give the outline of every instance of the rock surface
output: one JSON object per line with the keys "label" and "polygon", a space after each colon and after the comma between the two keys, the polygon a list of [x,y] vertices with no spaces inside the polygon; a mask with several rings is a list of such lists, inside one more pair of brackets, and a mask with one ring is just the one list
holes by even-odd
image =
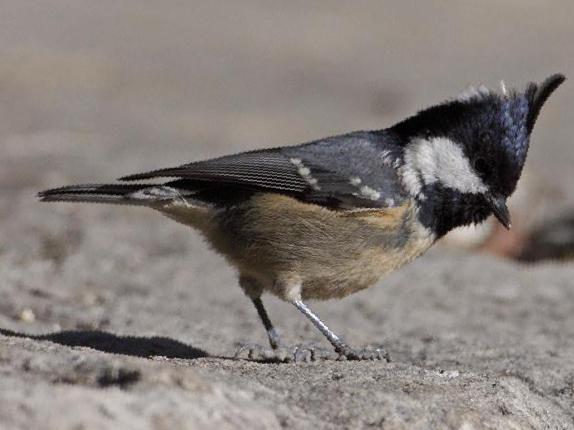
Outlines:
{"label": "rock surface", "polygon": [[[574,429],[574,265],[551,262],[527,265],[441,246],[373,288],[338,302],[312,303],[313,310],[356,347],[384,343],[392,362],[333,362],[275,363],[233,359],[238,344],[252,342],[265,345],[265,335],[252,306],[236,286],[235,274],[193,232],[148,210],[84,205],[42,205],[34,200],[35,191],[67,183],[103,181],[134,172],[257,147],[290,144],[349,130],[382,127],[427,104],[453,95],[469,83],[523,83],[559,71],[574,77],[573,2],[481,2],[440,7],[431,2],[327,2],[274,4],[267,2],[109,2],[76,1],[24,2],[0,1],[0,295],[0,428],[5,429],[201,429],[346,428],[421,429]],[[568,81],[545,108],[536,129],[527,168],[516,199],[516,217],[538,225],[551,217],[570,216],[574,204],[573,87]],[[270,297],[265,302],[287,345],[326,342],[295,309]]]}
{"label": "rock surface", "polygon": [[[92,272],[83,283],[95,282],[111,263],[95,259],[83,268],[47,265],[40,271],[36,262],[2,267],[3,314],[0,341],[0,367],[3,377],[0,406],[0,421],[13,428],[73,428],[80,424],[87,428],[325,428],[345,427],[422,428],[574,428],[574,311],[573,268],[549,265],[526,268],[484,257],[435,252],[393,276],[383,285],[339,303],[317,303],[317,312],[357,345],[384,341],[393,362],[344,362],[330,361],[290,364],[264,363],[232,359],[236,342],[266,341],[248,301],[232,286],[233,280],[227,273],[214,283],[188,275],[202,272],[210,257],[208,253],[187,267],[182,262],[167,269],[162,261],[145,263],[145,279],[134,285],[133,272],[144,269],[129,267],[133,252],[123,254],[115,256],[114,283],[99,285],[96,299],[79,287],[74,274]],[[271,312],[288,342],[323,342],[308,323],[287,305],[269,299]],[[34,322],[19,322],[17,310],[25,306],[36,316]],[[40,291],[34,288],[38,279],[47,280]],[[57,320],[62,329],[49,328]],[[25,335],[34,332],[46,332],[41,336]],[[89,245],[81,253],[91,254]]]}

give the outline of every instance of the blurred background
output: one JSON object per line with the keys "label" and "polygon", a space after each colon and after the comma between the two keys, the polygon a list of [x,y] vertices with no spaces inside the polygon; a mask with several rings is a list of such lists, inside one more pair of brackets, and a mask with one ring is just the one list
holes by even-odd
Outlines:
{"label": "blurred background", "polygon": [[[133,172],[259,147],[294,144],[351,130],[383,128],[425,106],[453,96],[472,83],[497,87],[503,78],[510,87],[542,79],[555,71],[574,76],[574,2],[519,0],[474,2],[357,1],[290,2],[244,1],[235,2],[54,0],[42,2],[1,0],[0,5],[0,231],[5,238],[2,247],[29,247],[19,226],[30,210],[50,217],[55,209],[34,203],[36,190],[73,182],[100,182]],[[528,249],[531,235],[553,237],[545,255],[568,256],[564,241],[574,243],[574,222],[569,215],[574,205],[574,146],[571,141],[574,130],[574,89],[568,81],[548,103],[534,132],[526,173],[512,202],[516,228],[510,235],[498,230],[488,241],[490,227],[453,234],[446,243],[470,247],[480,245],[497,254],[538,259]],[[560,227],[538,232],[549,218]]]}
{"label": "blurred background", "polygon": [[[448,428],[571,428],[574,396],[574,203],[574,0],[455,0],[192,1],[188,0],[0,0],[0,376],[0,428],[204,428],[221,417],[227,429],[235,416],[238,428],[266,428],[271,415],[279,428],[407,428],[414,426]],[[188,228],[142,208],[95,205],[38,203],[35,194],[42,189],[75,183],[106,182],[127,174],[255,148],[295,144],[352,130],[384,128],[426,106],[457,95],[470,85],[520,87],[560,71],[569,78],[547,102],[534,129],[526,168],[510,203],[514,224],[510,233],[490,222],[478,229],[455,231],[425,256],[381,281],[380,285],[340,301],[313,303],[313,309],[338,333],[356,347],[384,343],[393,363],[316,363],[288,366],[230,360],[239,344],[268,342],[254,309],[238,287],[235,272]],[[295,308],[270,297],[264,300],[287,345],[314,342],[327,347],[325,340]]]}
{"label": "blurred background", "polygon": [[[208,1],[0,0],[0,271],[13,282],[6,289],[24,285],[34,294],[45,294],[46,285],[70,282],[76,292],[86,288],[86,302],[105,300],[89,291],[90,283],[117,285],[118,267],[126,271],[126,292],[136,284],[160,282],[173,264],[169,256],[218,271],[220,278],[208,282],[235,282],[229,270],[185,229],[147,210],[98,206],[39,204],[34,193],[49,187],[81,182],[104,182],[126,174],[254,148],[294,144],[351,130],[384,128],[426,106],[456,95],[470,84],[521,86],[532,80],[539,81],[556,71],[574,77],[574,2],[526,0],[467,2],[443,1],[250,1],[218,2]],[[478,231],[452,233],[442,246],[459,246],[532,261],[549,258],[563,260],[571,257],[574,243],[574,120],[574,87],[570,80],[549,100],[535,128],[525,173],[511,202],[515,229],[507,234],[493,224]],[[8,315],[27,308],[25,297],[20,305],[4,303]],[[159,271],[154,282],[144,277],[147,264]]]}

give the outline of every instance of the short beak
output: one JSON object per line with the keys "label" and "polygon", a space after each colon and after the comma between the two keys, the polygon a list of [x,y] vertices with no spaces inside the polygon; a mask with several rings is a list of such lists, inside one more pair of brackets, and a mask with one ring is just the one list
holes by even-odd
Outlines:
{"label": "short beak", "polygon": [[506,204],[506,200],[504,197],[490,196],[488,199],[489,204],[493,213],[498,220],[506,229],[510,230],[511,224],[510,215]]}

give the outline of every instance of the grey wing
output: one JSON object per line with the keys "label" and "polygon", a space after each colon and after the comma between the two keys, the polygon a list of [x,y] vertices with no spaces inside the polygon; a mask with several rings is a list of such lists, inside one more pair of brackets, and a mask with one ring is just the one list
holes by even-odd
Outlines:
{"label": "grey wing", "polygon": [[283,148],[284,153],[293,159],[300,160],[309,169],[312,180],[317,186],[306,198],[311,201],[334,201],[336,206],[345,208],[362,207],[391,207],[399,205],[405,200],[407,195],[397,172],[402,163],[402,148],[391,141],[389,137],[381,132],[355,132],[333,137],[297,146]]}
{"label": "grey wing", "polygon": [[162,169],[124,177],[119,179],[126,181],[148,179],[158,177],[173,177],[204,182],[224,183],[260,189],[268,189],[289,192],[302,192],[306,189],[307,185],[289,158],[282,154],[279,149],[267,149],[256,151],[246,152],[208,160],[195,162],[171,168]]}
{"label": "grey wing", "polygon": [[173,177],[195,183],[227,185],[242,189],[264,190],[292,195],[301,200],[338,208],[371,208],[391,207],[401,204],[405,197],[405,193],[397,173],[397,169],[402,161],[402,148],[393,144],[380,132],[355,132],[348,134],[324,139],[301,145],[247,152],[124,177],[120,180],[140,180],[158,177]]}

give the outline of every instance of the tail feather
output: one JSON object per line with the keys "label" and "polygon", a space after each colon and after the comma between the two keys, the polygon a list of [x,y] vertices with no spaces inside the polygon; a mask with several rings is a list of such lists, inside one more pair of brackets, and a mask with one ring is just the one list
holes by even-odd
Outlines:
{"label": "tail feather", "polygon": [[172,200],[178,198],[183,198],[190,191],[180,190],[172,187],[153,184],[81,184],[46,190],[38,193],[38,198],[42,201],[51,202],[55,201],[72,202],[111,203],[116,204],[139,205],[150,205],[161,201]]}

